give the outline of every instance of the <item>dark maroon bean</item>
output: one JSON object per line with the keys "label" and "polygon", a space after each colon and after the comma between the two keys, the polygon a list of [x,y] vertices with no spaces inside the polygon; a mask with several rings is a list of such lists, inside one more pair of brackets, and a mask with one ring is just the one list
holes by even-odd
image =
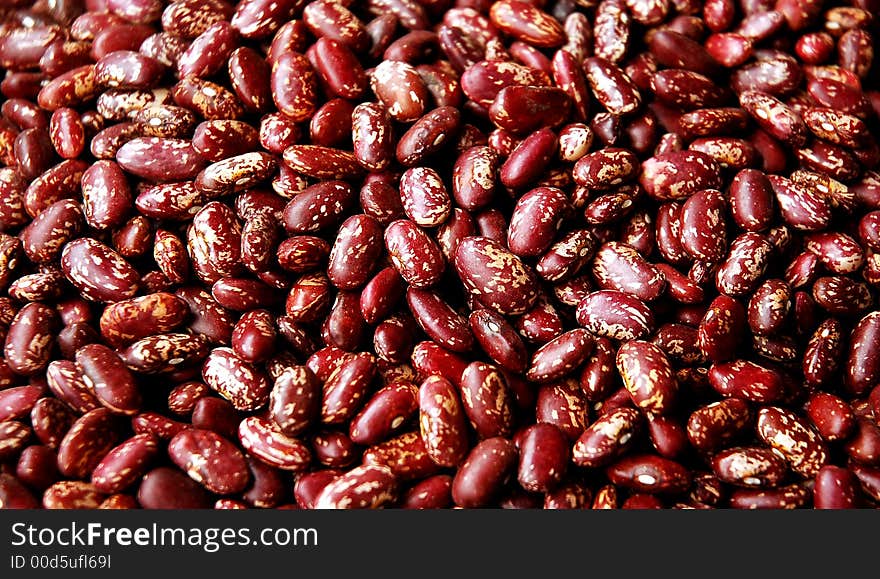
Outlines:
{"label": "dark maroon bean", "polygon": [[464,463],[454,477],[452,489],[453,499],[457,505],[467,508],[475,508],[489,506],[497,496],[501,486],[516,466],[517,452],[512,442],[499,437],[487,439],[477,444],[471,451]]}
{"label": "dark maroon bean", "polygon": [[542,255],[553,241],[562,222],[569,212],[568,200],[561,190],[551,187],[537,187],[519,198],[511,216],[507,236],[508,247],[516,255],[521,257]]}
{"label": "dark maroon bean", "polygon": [[819,470],[815,480],[813,503],[816,509],[845,509],[858,508],[860,501],[860,489],[859,480],[853,472],[849,469],[831,465],[826,465]]}
{"label": "dark maroon bean", "polygon": [[783,456],[794,471],[804,476],[814,476],[828,462],[828,452],[825,444],[816,432],[802,419],[792,412],[776,407],[763,407],[758,413],[757,431],[760,438]]}
{"label": "dark maroon bean", "polygon": [[678,151],[670,153],[656,155],[643,162],[640,183],[648,194],[660,200],[673,200],[682,199],[699,190],[720,187],[720,172],[716,162],[706,154],[696,151]]}
{"label": "dark maroon bean", "polygon": [[429,94],[416,69],[411,65],[404,62],[385,60],[376,67],[370,75],[370,84],[373,91],[393,119],[403,122],[415,121],[425,112]]}
{"label": "dark maroon bean", "polygon": [[714,455],[712,459],[713,470],[721,481],[739,486],[766,488],[776,486],[785,478],[788,468],[784,461],[772,450],[760,447],[738,447],[725,450]]}
{"label": "dark maroon bean", "polygon": [[618,242],[608,242],[600,247],[592,263],[592,272],[598,283],[603,289],[624,292],[635,296],[644,301],[650,301],[657,298],[665,288],[665,278],[653,265],[648,262],[633,248]]}
{"label": "dark maroon bean", "polygon": [[578,323],[596,335],[617,340],[628,340],[637,339],[646,335],[654,328],[654,317],[652,311],[643,301],[632,295],[613,290],[602,290],[591,293],[582,299],[578,305],[576,314]]}
{"label": "dark maroon bean", "polygon": [[447,143],[447,139],[454,137],[458,131],[461,120],[458,109],[448,106],[441,106],[426,114],[415,122],[400,138],[396,146],[396,156],[399,162],[406,166],[413,166],[424,162],[433,154],[441,150]]}
{"label": "dark maroon bean", "polygon": [[159,467],[146,473],[138,489],[137,498],[140,505],[148,509],[180,509],[207,508],[210,503],[207,492],[196,482],[178,470],[171,467]]}
{"label": "dark maroon bean", "polygon": [[848,456],[854,461],[858,463],[870,466],[877,466],[880,462],[880,429],[875,422],[867,418],[858,418],[855,431],[845,444],[844,449]]}
{"label": "dark maroon bean", "polygon": [[871,312],[862,318],[851,332],[846,368],[845,385],[848,391],[856,395],[861,395],[874,385],[880,374],[880,357],[877,353],[878,341],[880,337],[880,312]]}
{"label": "dark maroon bean", "polygon": [[537,298],[536,277],[533,271],[513,254],[498,243],[485,237],[468,237],[461,242],[456,252],[455,267],[465,287],[485,305],[502,314],[512,314],[523,313],[533,305]]}
{"label": "dark maroon bean", "polygon": [[678,385],[673,373],[672,367],[663,351],[656,345],[649,342],[632,340],[621,346],[616,355],[617,368],[635,405],[647,413],[656,414],[666,414],[673,406],[678,389]]}
{"label": "dark maroon bean", "polygon": [[655,493],[677,493],[689,488],[691,479],[689,471],[679,463],[656,455],[636,455],[622,458],[608,467],[606,471],[609,478],[614,484],[642,492]]}
{"label": "dark maroon bean", "polygon": [[710,189],[697,192],[686,200],[682,207],[680,218],[682,248],[696,260],[711,261],[716,261],[724,257],[727,247],[725,218],[726,208],[725,198],[720,191]]}
{"label": "dark maroon bean", "polygon": [[560,483],[565,475],[570,453],[569,442],[565,435],[556,427],[550,424],[540,423],[528,427],[519,437],[519,456],[518,481],[523,488],[532,492],[547,492]]}
{"label": "dark maroon bean", "polygon": [[770,279],[761,284],[750,299],[748,306],[748,323],[753,333],[760,335],[771,335],[779,331],[786,319],[791,307],[791,291],[789,287],[784,281],[776,279]]}
{"label": "dark maroon bean", "polygon": [[369,445],[376,444],[384,440],[409,419],[418,408],[417,395],[417,390],[412,384],[405,382],[397,382],[381,389],[371,398],[354,418],[351,423],[349,431],[352,442],[358,444]]}
{"label": "dark maroon bean", "polygon": [[87,385],[102,405],[114,412],[131,416],[139,412],[142,402],[142,396],[134,377],[116,352],[101,344],[89,344],[76,351],[76,361],[77,367]]}
{"label": "dark maroon bean", "polygon": [[490,438],[494,436],[501,436],[508,437],[512,432],[514,417],[510,391],[502,374],[490,365],[479,362],[474,362],[467,366],[461,378],[461,392],[463,409],[474,429],[481,438]]}
{"label": "dark maroon bean", "polygon": [[219,494],[231,494],[239,492],[244,489],[249,481],[249,472],[243,455],[232,443],[212,431],[194,428],[181,431],[169,442],[168,453],[174,463],[183,470],[193,479],[210,491]]}

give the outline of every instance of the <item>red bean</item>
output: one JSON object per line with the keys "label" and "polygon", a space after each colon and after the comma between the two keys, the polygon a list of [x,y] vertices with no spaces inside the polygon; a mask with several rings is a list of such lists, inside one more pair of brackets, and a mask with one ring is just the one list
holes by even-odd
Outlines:
{"label": "red bean", "polygon": [[869,78],[873,65],[872,2],[606,0],[575,6],[569,2],[373,0],[362,1],[222,0],[49,2],[49,7],[17,0],[0,33],[0,165],[0,461],[0,503],[13,506],[57,508],[411,507],[598,508],[855,508],[880,501],[876,292],[880,284],[880,153],[873,134],[880,99]]}

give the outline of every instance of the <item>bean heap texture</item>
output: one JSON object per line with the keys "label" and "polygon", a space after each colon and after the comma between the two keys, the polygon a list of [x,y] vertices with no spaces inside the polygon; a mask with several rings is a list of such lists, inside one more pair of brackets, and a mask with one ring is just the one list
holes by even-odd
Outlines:
{"label": "bean heap texture", "polygon": [[875,54],[879,0],[36,0],[4,0],[0,19],[0,508],[845,508],[880,507],[880,74]]}

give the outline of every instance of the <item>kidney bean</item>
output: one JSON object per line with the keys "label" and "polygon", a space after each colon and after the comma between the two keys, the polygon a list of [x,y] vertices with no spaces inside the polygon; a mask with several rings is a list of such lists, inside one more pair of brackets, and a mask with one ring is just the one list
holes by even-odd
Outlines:
{"label": "kidney bean", "polygon": [[465,209],[472,210],[480,209],[490,203],[493,197],[496,185],[495,173],[498,166],[498,156],[491,148],[483,146],[477,146],[464,151],[456,160],[452,177],[452,193],[456,203]]}
{"label": "kidney bean", "polygon": [[[282,268],[293,273],[305,273],[315,270],[326,260],[332,248],[325,240],[314,236],[303,235],[294,236],[284,240],[278,245],[275,257]],[[247,224],[243,231],[243,243],[248,231]],[[247,254],[248,250],[242,253]]]}
{"label": "kidney bean", "polygon": [[357,444],[369,445],[381,442],[408,420],[418,407],[417,396],[417,389],[411,384],[404,381],[389,385],[377,391],[354,418],[350,426],[349,433],[352,441]]}
{"label": "kidney bean", "polygon": [[67,243],[61,253],[61,268],[65,276],[80,292],[85,298],[97,301],[108,302],[119,301],[131,297],[137,292],[139,283],[135,269],[120,255],[99,241],[91,238],[80,238]]}
{"label": "kidney bean", "polygon": [[694,259],[708,261],[716,261],[724,257],[726,250],[726,226],[725,221],[726,205],[725,200],[720,191],[712,190],[702,190],[692,195],[683,203],[680,218],[682,248],[691,255]]}
{"label": "kidney bean", "polygon": [[[100,403],[88,387],[72,361],[66,360],[54,360],[46,367],[46,379],[48,387],[56,397],[64,403],[64,408],[72,409],[80,415],[100,407]],[[47,424],[41,425],[47,429],[46,436],[51,439],[58,438],[64,433],[55,432],[55,425],[59,427],[65,423],[67,413],[55,407],[47,405],[44,409],[39,402],[35,407],[41,419],[45,419]]]}
{"label": "kidney bean", "polygon": [[397,479],[388,467],[381,465],[362,465],[351,470],[327,484],[315,500],[315,509],[379,508],[395,500],[397,495]]}
{"label": "kidney bean", "polygon": [[485,439],[475,446],[453,479],[452,493],[453,499],[458,506],[469,508],[488,507],[497,496],[501,486],[516,466],[517,452],[513,444],[509,441],[499,437]]}
{"label": "kidney bean", "polygon": [[873,302],[873,298],[865,285],[850,278],[842,276],[822,276],[815,281],[812,288],[812,296],[818,305],[830,313],[850,315],[861,313],[871,306]]}
{"label": "kidney bean", "polygon": [[273,324],[274,320],[269,310],[252,310],[244,314],[235,325],[231,340],[233,350],[244,359],[253,362],[259,362],[268,359],[275,350],[277,333]]}
{"label": "kidney bean", "polygon": [[459,110],[450,106],[441,106],[421,117],[400,137],[395,150],[396,157],[401,164],[411,167],[429,160],[431,156],[443,149],[447,142],[447,138],[453,136],[458,132],[461,120]]}
{"label": "kidney bean", "polygon": [[611,370],[615,361],[615,351],[608,338],[600,337],[594,339],[593,353],[582,367],[579,378],[581,388],[586,398],[592,402],[605,398],[617,384],[615,375]]}
{"label": "kidney bean", "polygon": [[845,509],[858,508],[860,501],[859,483],[856,476],[851,470],[831,465],[826,465],[819,470],[815,480],[813,503],[816,509]]}
{"label": "kidney bean", "polygon": [[[880,276],[870,214],[880,205],[875,169],[880,155],[870,139],[877,94],[869,81],[872,8],[864,0],[847,7],[816,2],[603,0],[592,5],[464,1],[455,6],[399,0],[369,0],[365,3],[181,0],[167,6],[154,0],[87,0],[85,14],[61,1],[42,12],[14,13],[0,47],[4,102],[0,131],[0,290],[0,334],[6,347],[0,375],[7,407],[3,450],[45,494],[44,507],[287,507],[281,470],[319,469],[296,506],[316,506],[320,492],[358,460],[385,467],[377,493],[358,496],[358,475],[324,500],[324,506],[678,507],[860,506],[875,496],[870,470],[878,459],[870,314]],[[138,461],[122,483],[94,486],[39,465],[61,444],[77,417],[101,411],[132,415],[131,428],[146,446],[201,436],[237,438],[252,464],[233,469],[247,481],[219,500],[178,470]],[[512,445],[522,445],[527,432],[554,432],[574,445],[549,467],[523,449],[474,489],[459,489],[463,462],[481,437],[513,434],[514,423],[522,426]],[[474,405],[460,399],[487,376],[499,384],[508,418],[502,428],[470,433]],[[564,472],[569,451],[576,466],[602,468],[618,486],[594,486]],[[618,412],[636,416],[619,438],[601,439],[602,421]],[[3,482],[3,502],[38,507],[41,501]],[[420,400],[420,431],[414,431],[414,380],[439,398]],[[168,383],[158,408],[142,387],[160,378]],[[649,376],[640,360],[648,350],[663,368]],[[668,474],[675,499],[652,495]],[[92,351],[102,361],[96,371],[76,362]],[[806,454],[786,442],[809,437]],[[107,381],[105,366],[118,367],[120,379]],[[129,435],[119,423],[111,447]],[[37,330],[17,317],[37,316]],[[106,475],[129,468],[123,458]],[[693,464],[688,445],[706,462]]]}
{"label": "kidney bean", "polygon": [[618,491],[616,486],[612,484],[608,484],[601,487],[596,493],[591,504],[591,508],[595,510],[601,510],[614,509],[618,508]]}
{"label": "kidney bean", "polygon": [[437,464],[430,458],[419,432],[408,432],[368,448],[363,455],[363,461],[365,465],[380,465],[388,467],[394,476],[403,481],[419,480],[434,475],[440,470]]}
{"label": "kidney bean", "polygon": [[678,151],[656,155],[643,162],[639,182],[648,194],[660,200],[675,200],[682,199],[699,190],[718,188],[720,184],[719,176],[720,172],[718,167],[714,160],[704,153],[696,151]]}
{"label": "kidney bean", "polygon": [[32,435],[32,429],[25,423],[13,420],[9,420],[0,423],[0,457],[4,460],[12,460],[22,452]]}
{"label": "kidney bean", "polygon": [[739,398],[726,398],[726,399],[697,408],[690,416],[687,423],[687,431],[688,439],[694,447],[703,452],[711,452],[721,447],[741,434],[752,421],[752,413],[748,404]]}
{"label": "kidney bean", "polygon": [[792,469],[803,476],[814,476],[828,460],[827,450],[825,444],[814,430],[802,419],[790,411],[775,407],[763,407],[758,413],[757,428],[759,437],[783,455],[789,463]]}
{"label": "kidney bean", "polygon": [[751,298],[748,305],[748,322],[753,333],[760,335],[771,335],[779,331],[791,308],[791,291],[787,284],[781,280],[772,279],[766,281],[760,285]]}
{"label": "kidney bean", "polygon": [[174,463],[188,474],[194,480],[206,487],[209,491],[219,494],[231,494],[239,492],[244,489],[249,481],[249,472],[243,455],[233,444],[214,432],[195,428],[182,431],[172,438],[168,446],[169,455]]}
{"label": "kidney bean", "polygon": [[591,293],[582,299],[578,305],[576,314],[578,323],[594,334],[608,338],[620,340],[628,340],[637,339],[646,335],[654,328],[654,317],[652,311],[640,300],[636,297],[623,292],[612,290],[601,290]]}
{"label": "kidney bean", "polygon": [[43,389],[38,386],[20,386],[0,390],[0,422],[8,420],[18,419],[29,415],[37,402],[43,393]]}
{"label": "kidney bean", "polygon": [[109,494],[123,491],[138,481],[147,471],[151,463],[159,453],[158,440],[150,434],[138,434],[110,450],[96,466],[91,475],[91,482],[99,491]]}
{"label": "kidney bean", "polygon": [[137,382],[119,355],[109,348],[100,344],[89,344],[77,350],[75,355],[77,368],[86,384],[101,404],[115,413],[130,415],[137,415],[142,403],[142,397]]}
{"label": "kidney bean", "polygon": [[841,399],[835,395],[823,392],[816,392],[811,395],[805,405],[807,416],[825,440],[842,440],[847,438],[853,431],[856,425],[856,418],[851,408]]}
{"label": "kidney bean", "polygon": [[709,382],[720,394],[756,402],[767,403],[779,401],[785,395],[783,377],[771,368],[765,367],[747,360],[736,360],[731,362],[716,363],[709,369]]}
{"label": "kidney bean", "polygon": [[863,317],[857,324],[852,331],[848,350],[845,381],[845,385],[848,391],[858,395],[862,394],[875,383],[877,374],[880,370],[880,365],[877,364],[876,349],[876,343],[880,336],[880,314],[873,312]]}
{"label": "kidney bean", "polygon": [[481,300],[486,306],[502,314],[512,314],[523,313],[534,304],[537,298],[536,279],[532,270],[514,255],[497,242],[484,237],[466,237],[460,244],[456,252],[454,265],[466,289]]}
{"label": "kidney bean", "polygon": [[120,357],[128,368],[141,374],[172,373],[179,371],[186,373],[195,370],[196,364],[204,359],[208,353],[208,346],[205,339],[187,334],[177,333],[175,334],[159,334],[140,339],[120,352]]}
{"label": "kidney bean", "polygon": [[120,440],[121,431],[119,421],[108,409],[99,408],[85,414],[75,421],[60,443],[58,449],[58,467],[61,475],[80,479],[88,477],[100,461]]}
{"label": "kidney bean", "polygon": [[207,385],[227,399],[239,410],[252,410],[263,406],[268,400],[271,387],[266,376],[256,367],[238,356],[231,348],[219,347],[211,351],[204,363],[202,370],[202,378]]}
{"label": "kidney bean", "polygon": [[311,440],[311,447],[314,451],[315,459],[321,464],[333,468],[341,468],[349,465],[356,459],[359,454],[355,445],[351,439],[342,432],[322,430],[314,435]]}
{"label": "kidney bean", "polygon": [[545,127],[554,127],[562,124],[567,117],[571,106],[571,99],[561,88],[552,87],[511,85],[500,90],[489,108],[489,117],[495,125],[516,135],[527,134]]}
{"label": "kidney bean", "polygon": [[521,435],[519,446],[518,480],[524,489],[534,492],[545,492],[550,490],[561,482],[565,475],[570,454],[569,442],[565,435],[555,426],[545,423],[540,423],[528,427]]}
{"label": "kidney bean", "polygon": [[642,492],[655,493],[676,493],[685,490],[690,484],[690,475],[686,468],[677,462],[654,455],[636,455],[620,459],[606,469],[608,477],[614,484]]}
{"label": "kidney bean", "polygon": [[189,427],[189,425],[169,419],[155,412],[142,412],[132,419],[132,428],[136,434],[151,434],[163,440],[168,440],[182,430]]}
{"label": "kidney bean", "polygon": [[502,184],[512,189],[522,189],[533,183],[537,182],[555,155],[558,141],[556,134],[548,128],[542,128],[529,135],[517,144],[501,167],[499,175]]}
{"label": "kidney bean", "polygon": [[686,429],[677,419],[666,416],[650,415],[648,421],[648,432],[652,444],[659,454],[664,457],[674,459],[684,454],[688,449],[689,442],[687,436]]}
{"label": "kidney bean", "polygon": [[375,374],[375,363],[369,354],[363,353],[355,356],[343,362],[325,381],[321,405],[321,419],[324,424],[339,424],[347,421],[353,417],[361,407]]}
{"label": "kidney bean", "polygon": [[44,171],[24,189],[22,199],[24,208],[28,215],[35,217],[58,200],[74,197],[78,190],[82,175],[88,165],[79,159],[66,159]]}
{"label": "kidney bean", "polygon": [[[576,439],[584,430],[588,423],[588,403],[578,383],[574,380],[569,379],[558,382],[554,384],[541,386],[537,393],[534,405],[537,422],[546,422],[556,425],[571,439]],[[514,384],[514,380],[510,380],[510,385]]]}
{"label": "kidney bean", "polygon": [[533,355],[526,376],[530,380],[541,383],[554,381],[567,375],[580,366],[592,350],[593,343],[589,333],[585,330],[575,329],[560,335],[542,346]]}
{"label": "kidney bean", "polygon": [[855,431],[846,443],[844,447],[845,452],[856,462],[870,466],[876,466],[880,460],[880,431],[875,422],[867,418],[858,418]]}
{"label": "kidney bean", "polygon": [[105,497],[92,484],[80,481],[59,481],[50,486],[43,494],[42,507],[48,509],[97,509]]}
{"label": "kidney bean", "polygon": [[515,418],[511,401],[511,393],[503,375],[490,365],[475,361],[466,367],[461,377],[461,393],[463,410],[480,438],[490,438],[494,436],[507,436],[511,434]]}
{"label": "kidney bean", "polygon": [[355,351],[362,341],[365,331],[365,322],[360,315],[358,295],[353,292],[339,292],[322,327],[322,337],[326,343],[330,343],[348,351]]}
{"label": "kidney bean", "polygon": [[403,122],[413,121],[421,117],[425,110],[429,94],[416,69],[405,62],[386,60],[379,64],[369,76],[370,87],[393,119]]}
{"label": "kidney bean", "polygon": [[300,193],[285,206],[283,216],[284,225],[288,233],[305,233],[317,231],[325,228],[338,222],[340,216],[353,202],[353,192],[347,184],[340,181],[326,181],[309,187]]}
{"label": "kidney bean", "polygon": [[523,371],[526,367],[526,349],[520,337],[504,318],[489,309],[481,309],[473,312],[469,318],[470,327],[481,346],[491,358],[503,368],[511,372]]}
{"label": "kidney bean", "polygon": [[442,466],[455,466],[463,460],[468,450],[467,430],[464,410],[458,396],[450,382],[440,376],[429,376],[419,388],[419,413],[420,433],[428,454],[434,462]]}
{"label": "kidney bean", "polygon": [[572,451],[572,457],[575,464],[579,466],[590,467],[597,467],[605,465],[612,461],[634,443],[634,437],[640,432],[642,418],[638,411],[631,408],[619,408],[602,415],[577,438]]}
{"label": "kidney bean", "polygon": [[304,473],[297,477],[294,487],[294,494],[297,504],[302,508],[314,509],[315,505],[315,501],[325,486],[343,474],[342,471],[334,469],[328,469]]}
{"label": "kidney bean", "polygon": [[592,497],[592,493],[589,488],[582,484],[570,482],[569,483],[563,482],[561,485],[544,494],[543,509],[585,509],[590,507]]}
{"label": "kidney bean", "polygon": [[59,479],[59,475],[56,464],[57,459],[54,451],[48,447],[39,445],[32,445],[24,449],[21,453],[15,469],[15,477],[29,487],[39,491],[43,491]]}
{"label": "kidney bean", "polygon": [[421,482],[414,485],[408,490],[402,499],[401,507],[405,509],[433,509],[449,507],[452,503],[451,491],[452,479],[449,475],[442,474],[430,477]]}
{"label": "kidney bean", "polygon": [[137,498],[139,504],[143,507],[149,509],[182,509],[205,508],[210,504],[207,492],[196,482],[178,470],[172,467],[163,466],[154,469],[145,474],[138,489]]}
{"label": "kidney bean", "polygon": [[449,350],[457,352],[465,352],[471,349],[473,345],[473,337],[466,320],[456,312],[435,292],[414,288],[408,288],[406,295],[408,305],[419,325],[429,337]]}
{"label": "kidney bean", "polygon": [[822,229],[826,226],[831,216],[827,202],[812,189],[776,175],[767,176],[775,193],[782,214],[788,224],[796,228],[810,231]]}
{"label": "kidney bean", "polygon": [[388,167],[392,159],[393,136],[389,116],[381,105],[374,103],[363,103],[355,107],[351,115],[352,128],[351,133],[354,153],[357,160],[364,168],[374,171],[381,171]]}
{"label": "kidney bean", "polygon": [[805,506],[810,500],[810,491],[802,485],[796,483],[775,489],[760,490],[754,489],[737,489],[730,495],[729,502],[731,508],[746,509],[793,509]]}
{"label": "kidney bean", "polygon": [[607,242],[600,247],[593,261],[592,272],[601,288],[608,290],[615,290],[628,293],[644,301],[650,301],[658,297],[665,288],[665,278],[653,265],[649,263],[632,247],[616,242]]}
{"label": "kidney bean", "polygon": [[540,258],[536,266],[536,272],[545,280],[551,282],[566,281],[581,271],[594,256],[596,248],[596,239],[588,229],[578,229],[563,235],[559,240],[552,244]]}
{"label": "kidney bean", "polygon": [[740,486],[765,488],[777,486],[784,478],[788,468],[784,461],[772,450],[760,447],[739,447],[722,451],[713,456],[712,462],[713,470],[721,481]]}
{"label": "kidney bean", "polygon": [[238,431],[239,440],[244,449],[252,455],[271,466],[284,470],[301,471],[308,465],[311,459],[311,454],[307,446],[298,439],[289,437],[284,434],[270,421],[254,416],[245,419],[239,424]]}
{"label": "kidney bean", "polygon": [[20,309],[10,323],[5,339],[4,350],[5,361],[10,370],[18,374],[27,375],[33,374],[46,368],[52,355],[53,335],[56,330],[57,320],[57,312],[38,302],[31,302]]}
{"label": "kidney bean", "polygon": [[120,346],[144,337],[173,330],[183,323],[188,312],[186,302],[173,294],[165,292],[158,292],[109,304],[102,313],[99,324],[102,337],[114,346]]}
{"label": "kidney bean", "polygon": [[366,215],[349,217],[341,226],[335,242],[329,254],[328,277],[338,288],[347,290],[354,289],[365,284],[382,250],[382,229],[376,220]]}
{"label": "kidney bean", "polygon": [[715,284],[719,292],[732,296],[739,296],[749,294],[757,285],[760,278],[766,270],[773,247],[769,239],[764,235],[750,231],[740,235],[732,241],[726,258],[718,267],[715,273]]}
{"label": "kidney bean", "polygon": [[672,368],[664,352],[655,343],[633,340],[622,345],[616,355],[617,368],[633,401],[640,409],[652,414],[665,414],[671,409],[678,387],[672,372]]}
{"label": "kidney bean", "polygon": [[184,382],[174,387],[168,395],[168,405],[169,409],[176,414],[182,415],[191,414],[196,403],[200,398],[209,394],[209,389],[204,383],[196,381]]}
{"label": "kidney bean", "polygon": [[[192,411],[191,420],[192,427],[213,432],[226,438],[235,438],[238,422],[238,416],[233,406],[226,400],[212,396],[205,396],[196,401]],[[174,435],[179,434],[175,431]]]}
{"label": "kidney bean", "polygon": [[871,499],[876,500],[878,493],[878,482],[880,479],[877,478],[880,473],[877,469],[868,467],[853,463],[850,469],[856,476],[859,482],[861,491]]}

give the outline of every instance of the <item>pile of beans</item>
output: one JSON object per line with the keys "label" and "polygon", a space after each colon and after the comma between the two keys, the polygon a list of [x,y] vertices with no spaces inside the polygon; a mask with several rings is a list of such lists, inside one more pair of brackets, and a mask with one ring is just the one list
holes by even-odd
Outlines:
{"label": "pile of beans", "polygon": [[880,72],[874,58],[878,0],[525,0],[8,0],[0,7],[0,165],[0,506],[7,508],[843,508],[880,506],[880,148]]}

